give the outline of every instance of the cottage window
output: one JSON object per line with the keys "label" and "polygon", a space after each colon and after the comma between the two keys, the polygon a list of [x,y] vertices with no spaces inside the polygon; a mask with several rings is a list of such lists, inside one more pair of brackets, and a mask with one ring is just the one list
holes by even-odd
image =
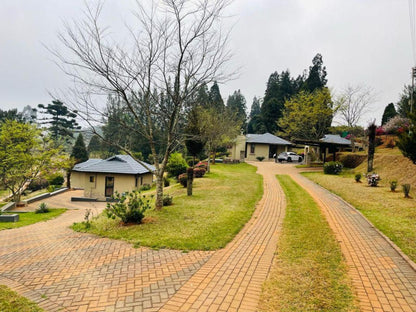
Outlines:
{"label": "cottage window", "polygon": [[255,144],[252,143],[250,146],[250,153],[253,154],[255,153]]}
{"label": "cottage window", "polygon": [[138,178],[136,175],[135,180],[135,187],[138,187]]}
{"label": "cottage window", "polygon": [[95,177],[94,176],[90,176],[89,179],[90,183],[94,183]]}

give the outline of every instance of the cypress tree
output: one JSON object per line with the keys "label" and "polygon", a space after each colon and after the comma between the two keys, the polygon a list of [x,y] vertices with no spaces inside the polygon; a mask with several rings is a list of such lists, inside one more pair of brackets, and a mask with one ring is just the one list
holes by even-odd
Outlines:
{"label": "cypress tree", "polygon": [[79,163],[87,161],[89,157],[88,151],[87,151],[83,137],[81,133],[80,133],[77,138],[72,150],[71,157],[75,159],[76,163]]}

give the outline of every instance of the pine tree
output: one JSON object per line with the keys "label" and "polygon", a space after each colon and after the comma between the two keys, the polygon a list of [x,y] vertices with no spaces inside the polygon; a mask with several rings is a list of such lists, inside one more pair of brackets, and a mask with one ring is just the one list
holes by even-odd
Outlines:
{"label": "pine tree", "polygon": [[399,135],[399,140],[397,141],[397,145],[401,151],[404,156],[408,158],[415,164],[416,164],[416,114],[414,113],[409,115],[410,121],[409,129]]}
{"label": "pine tree", "polygon": [[87,151],[83,137],[81,133],[80,133],[77,138],[72,150],[71,157],[75,159],[76,163],[79,163],[87,161],[89,157],[88,151]]}
{"label": "pine tree", "polygon": [[210,89],[209,94],[209,104],[210,108],[213,108],[217,110],[218,111],[223,111],[225,107],[224,102],[221,95],[219,87],[216,81],[214,83]]}
{"label": "pine tree", "polygon": [[45,106],[44,104],[39,104],[38,107],[44,111],[40,112],[47,115],[50,115],[42,119],[41,124],[50,124],[49,130],[52,137],[55,141],[62,137],[63,138],[73,137],[73,130],[81,128],[75,120],[76,116],[76,112],[72,112],[59,100],[53,100],[52,103]]}
{"label": "pine tree", "polygon": [[386,124],[390,119],[394,117],[398,114],[393,103],[389,103],[386,107],[383,114],[382,119],[382,125]]}
{"label": "pine tree", "polygon": [[236,118],[241,122],[241,129],[245,130],[246,126],[246,121],[247,117],[246,112],[246,101],[244,96],[242,95],[240,90],[236,91],[234,91],[234,93],[228,97],[227,104],[227,109],[228,109],[230,113],[235,114]]}
{"label": "pine tree", "polygon": [[[407,118],[412,109],[410,104],[411,100],[412,88],[410,85],[405,85],[399,101],[397,104],[397,113],[402,117]],[[416,93],[414,89],[413,91],[413,110],[415,109],[416,105],[414,104],[416,101]]]}
{"label": "pine tree", "polygon": [[313,65],[309,67],[309,72],[308,77],[305,81],[303,89],[310,92],[314,92],[317,89],[321,89],[326,86],[327,81],[326,76],[327,75],[326,68],[323,64],[322,55],[318,53],[313,59],[312,62]]}

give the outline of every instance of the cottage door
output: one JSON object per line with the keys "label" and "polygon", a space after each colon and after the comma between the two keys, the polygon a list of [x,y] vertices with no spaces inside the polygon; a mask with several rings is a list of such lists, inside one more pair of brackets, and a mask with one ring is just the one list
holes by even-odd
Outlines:
{"label": "cottage door", "polygon": [[114,189],[114,177],[105,176],[105,197],[111,197],[113,195]]}

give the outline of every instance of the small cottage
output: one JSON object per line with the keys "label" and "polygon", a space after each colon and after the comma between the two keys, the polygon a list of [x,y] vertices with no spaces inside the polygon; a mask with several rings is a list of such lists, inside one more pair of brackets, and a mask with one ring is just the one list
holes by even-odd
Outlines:
{"label": "small cottage", "polygon": [[246,160],[253,161],[257,160],[257,157],[264,157],[265,160],[271,160],[275,157],[282,152],[288,151],[293,144],[290,142],[269,133],[262,134],[253,134],[241,135],[237,137],[229,151],[231,159],[243,161]]}
{"label": "small cottage", "polygon": [[90,159],[85,162],[77,164],[73,169],[71,175],[71,187],[84,189],[84,197],[103,199],[110,197],[117,191],[121,193],[139,189],[145,184],[151,185],[153,181],[154,166],[144,162],[134,160],[130,155],[117,155],[104,160],[100,159]]}

